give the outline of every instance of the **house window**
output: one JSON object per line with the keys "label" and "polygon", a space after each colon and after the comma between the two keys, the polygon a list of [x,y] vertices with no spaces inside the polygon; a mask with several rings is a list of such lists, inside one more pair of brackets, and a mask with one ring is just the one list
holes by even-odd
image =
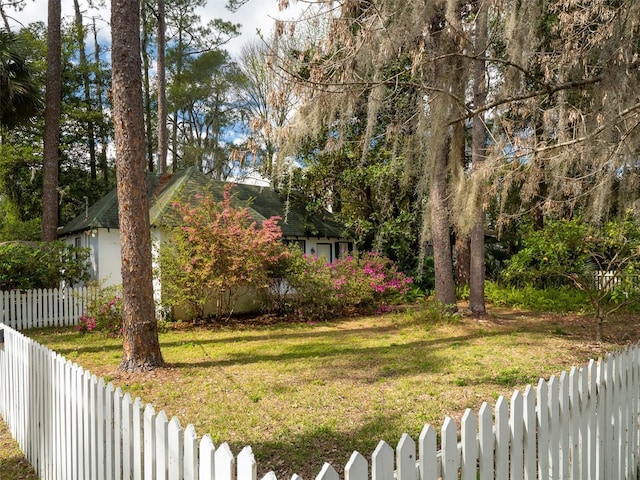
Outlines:
{"label": "house window", "polygon": [[306,241],[304,240],[287,240],[286,243],[288,245],[294,245],[298,247],[302,252],[302,253],[306,253],[305,249],[306,247]]}
{"label": "house window", "polygon": [[[80,249],[82,246],[82,238],[79,236],[74,238],[74,246],[76,249]],[[74,259],[77,260],[78,258],[78,252],[76,251],[74,252],[73,253]]]}
{"label": "house window", "polygon": [[332,245],[329,243],[318,243],[316,246],[316,250],[315,255],[319,258],[324,258],[327,263],[331,263],[333,261],[332,252]]}
{"label": "house window", "polygon": [[353,252],[353,242],[344,242],[340,241],[335,243],[335,257],[341,259],[346,257]]}

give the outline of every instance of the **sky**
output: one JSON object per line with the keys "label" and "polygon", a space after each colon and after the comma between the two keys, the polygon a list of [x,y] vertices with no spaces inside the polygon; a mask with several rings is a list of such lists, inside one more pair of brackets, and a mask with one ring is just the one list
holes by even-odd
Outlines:
{"label": "sky", "polygon": [[[278,8],[278,0],[251,0],[234,13],[224,8],[228,0],[208,0],[207,5],[200,13],[204,24],[210,19],[219,18],[242,25],[241,36],[228,43],[225,48],[234,56],[239,53],[243,44],[256,37],[256,29],[260,29],[266,36],[271,32],[275,18],[284,19],[290,19],[295,16],[295,12],[301,9],[302,5],[298,4],[286,11],[280,12]],[[36,21],[47,22],[47,0],[27,0],[27,5],[23,11],[12,15],[20,22],[24,24]],[[62,0],[62,14],[64,18],[69,19],[73,18],[73,0]],[[102,16],[105,20],[104,26],[106,35],[108,27],[109,12],[108,7],[102,11]],[[82,6],[87,4],[87,0],[80,0]]]}

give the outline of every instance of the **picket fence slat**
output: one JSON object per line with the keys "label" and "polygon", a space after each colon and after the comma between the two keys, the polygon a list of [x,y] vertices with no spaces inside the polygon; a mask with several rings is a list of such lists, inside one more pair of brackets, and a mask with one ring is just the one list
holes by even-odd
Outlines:
{"label": "picket fence slat", "polygon": [[33,328],[39,328],[51,326],[76,326],[86,306],[94,295],[91,289],[87,287],[70,287],[61,289],[55,288],[51,289],[15,290],[0,292],[0,323],[20,331]]}
{"label": "picket fence slat", "polygon": [[156,472],[156,478],[159,480],[166,480],[168,477],[168,427],[169,423],[165,411],[160,411],[156,417],[155,434],[155,446],[156,462],[155,466]]}
{"label": "picket fence slat", "polygon": [[214,454],[215,458],[215,469],[214,476],[216,480],[235,480],[235,459],[228,444],[223,442]]}
{"label": "picket fence slat", "polygon": [[494,478],[494,452],[495,438],[493,426],[493,413],[490,406],[487,402],[483,402],[478,413],[478,417],[479,461],[479,480],[489,480]]}
{"label": "picket fence slat", "polygon": [[156,450],[155,446],[156,432],[156,418],[155,411],[152,405],[148,404],[144,410],[143,431],[144,443],[144,480],[155,480],[156,476]]}
{"label": "picket fence slat", "polygon": [[522,480],[524,477],[524,429],[523,398],[519,391],[515,391],[511,398],[509,423],[510,429],[510,471],[511,479],[516,480]]}
{"label": "picket fence slat", "polygon": [[215,468],[214,457],[215,459],[215,447],[209,434],[205,434],[202,438],[199,445],[199,459],[198,474],[199,480],[214,480]]}
{"label": "picket fence slat", "polygon": [[198,480],[198,443],[196,431],[193,425],[189,424],[185,429],[184,438],[184,480]]}
{"label": "picket fence slat", "polygon": [[242,450],[238,455],[237,460],[237,480],[257,480],[257,465],[255,460],[254,455],[250,446],[245,446]]}
{"label": "picket fence slat", "polygon": [[437,435],[435,430],[429,425],[425,425],[419,437],[419,468],[421,480],[435,480],[438,478],[437,461]]}
{"label": "picket fence slat", "polygon": [[384,441],[380,440],[372,456],[372,480],[393,480],[394,476],[394,453],[392,448]]}
{"label": "picket fence slat", "polygon": [[537,477],[536,466],[537,459],[536,442],[536,433],[537,429],[535,407],[535,400],[536,402],[535,392],[530,384],[525,389],[523,396],[523,415],[524,435],[523,444],[523,467],[525,480],[533,480]]}
{"label": "picket fence slat", "polygon": [[169,423],[168,430],[168,476],[170,480],[182,480],[183,465],[182,462],[182,454],[184,446],[183,437],[183,430],[178,419],[174,416]]}
{"label": "picket fence slat", "polygon": [[477,468],[476,465],[478,452],[477,429],[477,420],[475,415],[471,409],[466,409],[461,421],[461,441],[462,447],[461,476],[461,480],[475,480]]}
{"label": "picket fence slat", "polygon": [[507,402],[501,395],[498,399],[494,408],[495,412],[495,474],[496,478],[507,478],[509,470],[509,442],[510,438],[508,410]]}
{"label": "picket fence slat", "polygon": [[368,463],[364,456],[358,452],[353,452],[350,458],[345,467],[345,480],[368,480]]}
{"label": "picket fence slat", "polygon": [[[640,434],[639,420],[640,394],[640,346],[634,345],[625,350],[552,377],[513,393],[509,402],[502,396],[493,407],[484,402],[476,414],[471,410],[464,411],[459,427],[447,416],[442,425],[439,445],[436,431],[428,424],[423,427],[417,443],[407,434],[402,435],[395,450],[383,440],[379,442],[369,461],[360,453],[354,451],[344,469],[345,480],[524,479],[633,479],[638,477]],[[29,461],[43,480],[90,479],[257,480],[258,465],[250,447],[245,448],[235,458],[226,442],[216,449],[208,434],[199,439],[192,424],[183,429],[177,417],[169,420],[163,410],[157,414],[152,406],[127,393],[36,343],[11,327],[1,324],[5,342],[0,347],[0,413]],[[16,293],[1,292],[0,299],[3,311],[29,311],[36,317],[46,309],[36,302],[37,294],[20,304],[7,304]],[[340,476],[331,464],[325,463],[316,480],[338,480]],[[262,479],[276,480],[275,474],[269,471]],[[291,480],[303,480],[295,474]],[[69,302],[60,309],[71,308]]]}

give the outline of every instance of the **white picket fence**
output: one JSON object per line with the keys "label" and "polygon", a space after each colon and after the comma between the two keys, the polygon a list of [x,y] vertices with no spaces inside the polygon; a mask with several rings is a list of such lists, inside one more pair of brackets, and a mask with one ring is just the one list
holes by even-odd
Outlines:
{"label": "white picket fence", "polygon": [[[355,451],[343,470],[345,480],[570,479],[636,479],[638,474],[639,446],[640,347],[636,345],[616,354],[539,382],[534,390],[530,385],[521,393],[516,390],[509,401],[501,396],[493,409],[485,402],[477,413],[467,409],[462,418],[460,431],[451,418],[446,418],[442,426],[439,445],[437,432],[429,426],[424,426],[417,443],[405,433],[395,449],[381,441],[369,460]],[[152,406],[130,396],[14,330],[0,325],[5,340],[0,346],[0,412],[30,462],[42,480],[109,480],[113,479],[178,480],[257,480],[257,465],[249,446],[235,457],[226,443],[215,448],[208,434],[199,440],[192,425],[183,429],[177,417],[169,420],[163,411],[156,413]],[[331,465],[325,464],[316,478],[320,480],[337,480],[339,476]],[[262,479],[275,480],[275,474],[271,471]]]}
{"label": "white picket fence", "polygon": [[621,275],[613,271],[595,271],[595,284],[599,290],[609,291],[621,285],[626,284],[625,286],[636,291],[640,288],[640,275]]}
{"label": "white picket fence", "polygon": [[92,294],[91,290],[86,287],[73,287],[75,288],[22,290],[0,291],[0,322],[18,330],[51,326],[71,326],[76,324]]}

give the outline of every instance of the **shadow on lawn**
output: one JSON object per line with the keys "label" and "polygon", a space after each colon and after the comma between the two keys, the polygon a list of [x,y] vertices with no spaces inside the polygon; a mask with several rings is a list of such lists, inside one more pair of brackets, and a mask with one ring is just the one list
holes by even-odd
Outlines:
{"label": "shadow on lawn", "polygon": [[[371,372],[371,382],[381,377],[391,378],[425,371],[434,372],[439,371],[446,366],[448,356],[440,354],[442,350],[451,346],[456,346],[480,337],[486,338],[506,334],[502,332],[478,333],[426,340],[420,340],[404,343],[393,343],[377,346],[362,346],[345,344],[344,332],[333,332],[329,334],[325,332],[324,341],[308,342],[288,346],[279,346],[280,353],[258,353],[254,351],[231,353],[224,353],[225,358],[216,359],[215,347],[210,353],[204,347],[208,342],[200,343],[207,360],[168,363],[167,367],[178,369],[211,368],[258,364],[265,362],[291,362],[297,360],[319,360],[323,367],[315,373],[319,379],[327,375],[335,379],[336,371],[342,370],[346,376],[353,376],[354,372],[367,368],[376,370]],[[334,359],[338,368],[332,368]],[[333,338],[342,343],[331,342]]]}
{"label": "shadow on lawn", "polygon": [[[348,430],[348,418],[341,426],[317,425],[296,433],[283,431],[275,441],[257,442],[251,445],[256,460],[259,479],[272,470],[279,480],[290,478],[297,473],[304,480],[314,479],[320,471],[324,463],[330,463],[342,477],[346,465],[353,451],[358,451],[370,462],[372,454],[381,438],[387,441],[394,450],[401,435],[398,416],[379,412],[368,421],[352,430]],[[245,445],[231,444],[232,451],[237,454]],[[412,432],[412,436],[417,443],[418,432]],[[389,438],[392,434],[398,438]]]}
{"label": "shadow on lawn", "polygon": [[[374,382],[381,378],[394,378],[416,373],[441,371],[447,366],[448,356],[442,354],[442,350],[464,344],[478,338],[492,337],[511,334],[511,329],[479,330],[474,328],[467,334],[403,342],[400,338],[390,337],[389,342],[372,346],[363,345],[368,337],[374,337],[398,330],[393,324],[380,326],[314,330],[310,329],[283,332],[273,331],[228,338],[195,339],[175,341],[166,341],[168,334],[161,336],[161,346],[165,353],[165,359],[170,356],[170,349],[183,346],[196,347],[201,351],[199,358],[193,358],[186,361],[167,361],[166,367],[170,369],[187,370],[254,365],[269,362],[292,362],[298,360],[317,360],[323,367],[316,372],[318,379],[329,377],[336,379],[336,375],[353,376],[356,371],[361,372],[363,381]],[[121,345],[78,346],[71,348],[55,348],[62,356],[71,353],[77,355],[108,351],[120,351]],[[232,351],[219,351],[217,346],[234,343],[246,345],[250,342],[265,342],[264,348]],[[290,345],[285,344],[287,340],[299,341]]]}
{"label": "shadow on lawn", "polygon": [[[174,330],[170,328],[168,332],[160,334],[161,347],[176,347],[184,344],[199,345],[232,344],[242,342],[253,342],[287,340],[292,340],[298,338],[325,338],[329,336],[340,337],[354,333],[376,335],[382,333],[395,331],[396,327],[392,325],[386,325],[374,327],[341,328],[337,331],[314,330],[314,327],[333,327],[336,323],[321,323],[306,327],[306,324],[301,324],[300,329],[295,331],[280,332],[271,325],[263,332],[248,335],[245,330],[239,330],[237,336],[228,336],[224,338],[195,339],[174,341],[168,340],[174,335],[186,336],[190,331],[195,335],[205,334],[214,335],[221,332],[221,330],[198,325],[191,330]],[[70,352],[85,353],[94,353],[112,350],[121,350],[121,344],[89,346],[88,345],[71,348],[56,348],[57,352],[63,355]],[[65,338],[65,342],[76,342],[84,336],[79,333],[74,333],[75,338],[69,336]],[[282,323],[282,329],[289,329],[290,323]],[[227,325],[226,332],[233,331],[233,325]],[[47,335],[47,330],[42,330],[43,336]],[[56,345],[54,340],[51,344]]]}

